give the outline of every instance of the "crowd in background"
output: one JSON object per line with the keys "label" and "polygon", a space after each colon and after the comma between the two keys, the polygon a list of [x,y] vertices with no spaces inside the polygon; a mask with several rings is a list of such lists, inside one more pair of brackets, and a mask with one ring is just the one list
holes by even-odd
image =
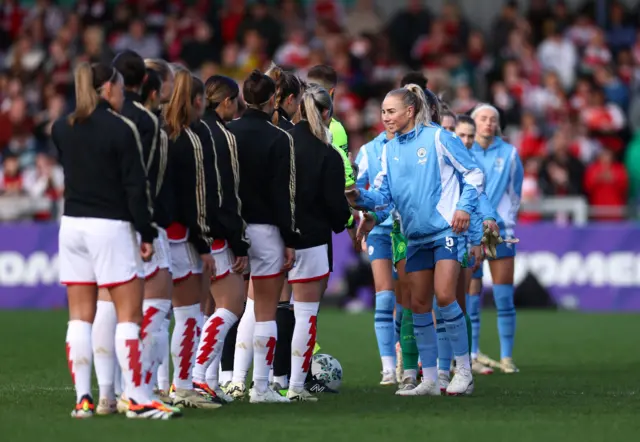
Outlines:
{"label": "crowd in background", "polygon": [[[217,72],[241,80],[254,68],[266,69],[272,61],[303,76],[308,67],[327,62],[340,74],[334,109],[348,131],[352,154],[382,130],[379,111],[382,98],[408,69],[425,71],[431,89],[439,93],[455,112],[465,113],[480,101],[489,101],[501,110],[503,135],[518,148],[525,168],[523,203],[533,203],[546,196],[584,195],[592,206],[607,208],[594,214],[594,219],[622,219],[640,203],[640,31],[640,8],[630,11],[616,0],[609,0],[603,27],[598,26],[595,4],[589,0],[573,11],[561,1],[532,0],[529,10],[519,10],[516,0],[504,3],[488,32],[475,28],[472,21],[452,1],[436,12],[417,0],[387,19],[378,14],[372,0],[341,1],[337,0],[224,1],[124,0],[35,1],[31,6],[21,6],[22,2],[6,0],[0,6],[0,213],[19,196],[51,201],[50,210],[34,210],[36,219],[51,219],[63,191],[63,179],[50,138],[51,123],[73,107],[73,68],[78,61],[109,61],[120,49],[133,49],[147,59],[159,57],[185,65],[204,79]],[[533,210],[522,213],[522,221],[537,221],[541,216]]]}

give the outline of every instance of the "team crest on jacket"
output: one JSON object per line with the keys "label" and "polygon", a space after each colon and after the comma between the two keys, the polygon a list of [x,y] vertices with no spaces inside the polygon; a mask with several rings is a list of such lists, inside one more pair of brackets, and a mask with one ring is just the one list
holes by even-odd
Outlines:
{"label": "team crest on jacket", "polygon": [[424,158],[426,156],[427,152],[425,148],[423,147],[422,147],[417,150],[417,156],[420,158]]}
{"label": "team crest on jacket", "polygon": [[495,159],[494,166],[494,170],[497,172],[502,172],[504,168],[505,164],[505,162],[503,158],[499,157]]}

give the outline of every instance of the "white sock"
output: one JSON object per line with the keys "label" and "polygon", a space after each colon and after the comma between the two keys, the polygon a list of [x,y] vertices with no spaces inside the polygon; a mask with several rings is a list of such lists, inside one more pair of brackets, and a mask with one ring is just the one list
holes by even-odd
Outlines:
{"label": "white sock", "polygon": [[381,359],[383,372],[395,372],[396,365],[395,358],[394,356],[382,356]]}
{"label": "white sock", "polygon": [[218,388],[220,386],[219,379],[219,373],[221,357],[221,352],[217,355],[216,355],[212,362],[206,370],[205,379],[206,384],[211,388],[214,389]]}
{"label": "white sock", "polygon": [[161,363],[157,369],[157,380],[158,388],[168,393],[170,388],[169,368],[170,360],[170,337],[169,332],[171,321],[170,319],[165,317],[162,323],[161,332],[158,336],[157,342],[158,348],[158,353],[161,359]]}
{"label": "white sock", "polygon": [[317,328],[316,325],[319,302],[296,302],[294,312],[296,322],[295,324],[291,346],[292,355],[291,366],[290,388],[295,389],[303,389],[307,374],[310,368],[316,339]]}
{"label": "white sock", "polygon": [[471,367],[470,360],[470,356],[467,352],[467,354],[460,356],[455,356],[456,366],[458,368],[463,368],[470,369]]}
{"label": "white sock", "polygon": [[408,370],[404,370],[404,378],[406,378],[408,377],[414,380],[418,379],[417,378],[417,370],[415,369],[406,369]]}
{"label": "white sock", "polygon": [[[121,370],[116,357],[116,364],[114,368],[114,391],[116,396],[121,396],[124,391],[124,382],[123,382]],[[114,334],[114,355],[115,353],[115,332]]]}
{"label": "white sock", "polygon": [[437,382],[437,377],[438,375],[436,366],[432,367],[422,367],[423,375],[423,382],[427,381],[436,382]]}
{"label": "white sock", "polygon": [[247,298],[245,310],[243,315],[240,320],[237,331],[236,343],[234,355],[234,365],[232,381],[245,383],[249,368],[251,365],[253,354],[254,331],[256,322],[255,320],[254,303],[253,299]]}
{"label": "white sock", "polygon": [[128,323],[118,323],[116,327],[115,341],[115,345],[117,357],[122,373],[122,377],[125,382],[125,394],[129,399],[133,399],[140,404],[149,403],[151,399],[145,387],[144,378],[145,367],[143,365],[143,347],[142,342],[139,337],[140,333],[140,327],[134,323],[126,322]]}
{"label": "white sock", "polygon": [[444,370],[438,369],[438,377],[446,375],[448,379],[450,376],[450,371],[448,370]]}
{"label": "white sock", "polygon": [[253,366],[253,374],[254,388],[259,392],[263,392],[268,388],[269,372],[272,366],[275,353],[277,334],[277,328],[276,321],[256,322],[255,327],[253,345],[254,349]]}
{"label": "white sock", "polygon": [[233,371],[224,371],[220,370],[219,376],[219,380],[220,384],[225,385],[230,382],[232,381],[233,373]]}
{"label": "white sock", "polygon": [[93,350],[93,354],[96,376],[99,389],[99,397],[114,400],[115,396],[114,383],[115,370],[116,366],[115,341],[115,332],[117,321],[116,311],[113,302],[98,300],[96,313],[92,329],[92,335],[91,339]]}
{"label": "white sock", "polygon": [[177,389],[185,389],[190,390],[193,388],[192,381],[192,370],[194,359],[198,344],[197,339],[197,327],[198,315],[200,315],[200,304],[183,307],[173,307],[175,324],[171,341],[171,352],[174,368],[173,383]]}
{"label": "white sock", "polygon": [[274,372],[272,367],[269,371],[268,380],[269,383],[273,383],[274,377]]}
{"label": "white sock", "polygon": [[[207,321],[204,325],[201,339],[198,347],[195,367],[194,368],[194,382],[201,383],[206,382],[206,376],[208,369],[212,364],[215,359],[220,360],[225,338],[229,330],[238,320],[237,316],[227,309],[219,308],[215,312]],[[216,366],[211,372],[215,371],[215,386],[209,385],[212,388],[217,387],[217,375],[218,369]]]}
{"label": "white sock", "polygon": [[66,339],[66,349],[68,365],[75,388],[76,392],[77,402],[80,402],[81,398],[86,395],[91,396],[91,383],[92,357],[93,357],[91,340],[92,332],[92,324],[81,320],[70,320],[68,324]]}
{"label": "white sock", "polygon": [[146,365],[148,368],[145,374],[145,382],[149,394],[152,394],[157,378],[157,367],[161,363],[162,357],[159,347],[159,340],[162,340],[162,333],[163,323],[171,306],[171,301],[166,299],[145,299],[143,302],[143,317],[140,335],[145,351],[145,355],[143,359],[147,361]]}
{"label": "white sock", "polygon": [[283,376],[274,376],[273,381],[273,382],[278,384],[284,389],[288,388],[289,385],[289,381],[287,376],[285,375],[281,375]]}
{"label": "white sock", "polygon": [[471,356],[472,360],[476,360],[478,356],[478,353],[471,353]]}
{"label": "white sock", "polygon": [[[198,339],[198,344],[197,348],[199,348],[202,337],[202,332],[204,328],[204,325],[208,320],[210,316],[205,314],[201,311],[201,320],[199,320],[198,327],[198,331],[197,335]],[[194,380],[194,382],[198,382],[195,380],[196,376],[196,361],[194,360],[192,372],[192,377]],[[196,359],[197,357],[199,350],[197,350],[195,354]]]}

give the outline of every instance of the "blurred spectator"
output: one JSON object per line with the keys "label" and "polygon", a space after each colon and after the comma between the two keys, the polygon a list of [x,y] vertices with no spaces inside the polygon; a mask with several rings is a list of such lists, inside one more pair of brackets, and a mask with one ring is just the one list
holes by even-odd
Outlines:
{"label": "blurred spectator", "polygon": [[540,45],[538,52],[538,57],[543,69],[553,71],[559,75],[563,87],[567,90],[573,87],[575,76],[575,69],[577,62],[577,55],[575,47],[570,41],[563,36],[558,26],[554,24],[551,29],[551,33]]}
{"label": "blurred spectator", "polygon": [[161,43],[157,36],[146,33],[146,26],[144,20],[135,18],[130,24],[128,32],[119,37],[114,44],[114,48],[117,53],[126,49],[132,50],[138,53],[144,58],[158,58],[161,54]]}
{"label": "blurred spectator", "polygon": [[304,28],[300,27],[298,28],[292,28],[289,32],[286,42],[275,52],[274,60],[276,64],[292,68],[301,68],[307,65],[310,53],[310,49],[307,44],[306,41]]}
{"label": "blurred spectator", "polygon": [[19,160],[13,153],[7,152],[3,155],[2,168],[0,171],[0,196],[9,196],[22,194],[24,192],[22,172],[21,171]]}
{"label": "blurred spectator", "polygon": [[266,43],[264,49],[268,57],[272,57],[275,52],[280,45],[282,36],[280,26],[276,19],[270,13],[265,0],[257,0],[250,6],[249,13],[240,24],[237,31],[237,38],[242,42],[246,42],[247,36],[245,34],[256,31],[259,37],[263,39]]}
{"label": "blurred spectator", "polygon": [[631,47],[635,40],[636,29],[633,24],[632,20],[627,20],[626,13],[624,6],[618,1],[615,0],[611,2],[609,12],[609,24],[607,28],[607,42],[615,53],[622,49]]}
{"label": "blurred spectator", "polygon": [[540,159],[536,157],[530,157],[526,159],[523,159],[524,173],[522,188],[522,194],[521,201],[523,208],[520,213],[519,220],[522,222],[533,222],[538,221],[542,218],[540,214],[537,210],[527,208],[528,205],[535,205],[540,202],[542,194],[539,183]]}
{"label": "blurred spectator", "polygon": [[417,39],[429,31],[431,24],[431,15],[420,0],[410,0],[407,8],[400,11],[394,16],[388,26],[388,37],[394,52],[400,61],[410,66],[415,66],[416,64],[410,53]]}
{"label": "blurred spectator", "polygon": [[569,150],[570,140],[568,130],[564,127],[562,130],[558,130],[550,141],[548,149],[549,152],[541,167],[540,180],[540,184],[543,194],[553,196],[578,195],[582,193],[582,187],[584,171],[584,167],[581,162],[574,157],[570,155]]}
{"label": "blurred spectator", "polygon": [[346,26],[346,30],[353,38],[364,34],[377,34],[383,26],[383,23],[376,9],[375,0],[357,0],[355,6],[348,12],[345,24]]}
{"label": "blurred spectator", "polygon": [[50,220],[55,213],[56,202],[62,197],[64,186],[64,178],[62,168],[60,165],[54,163],[53,159],[47,154],[41,153],[36,156],[35,166],[24,171],[23,176],[23,186],[25,191],[33,198],[46,198],[50,200],[51,204],[51,209],[35,213],[35,220]]}
{"label": "blurred spectator", "polygon": [[595,211],[594,219],[603,220],[619,220],[624,219],[626,214],[624,209],[627,203],[628,193],[628,178],[627,173],[623,164],[615,160],[614,155],[609,149],[603,149],[595,162],[588,167],[585,174],[584,188],[590,204]]}
{"label": "blurred spectator", "polygon": [[640,131],[636,131],[634,136],[626,150],[625,161],[626,168],[628,172],[629,182],[629,194],[631,203],[636,207],[640,207]]}
{"label": "blurred spectator", "polygon": [[205,62],[220,62],[220,48],[213,37],[213,32],[209,24],[203,20],[199,20],[196,24],[195,29],[195,34],[193,39],[188,41],[182,45],[181,59],[187,66],[190,70],[198,70]]}
{"label": "blurred spectator", "polygon": [[[511,135],[509,137],[510,142],[516,146],[521,159],[524,163],[530,158],[544,158],[546,151],[545,140],[537,124],[535,115],[530,112],[526,112],[522,115],[521,128]],[[540,168],[538,163],[537,169]]]}
{"label": "blurred spectator", "polygon": [[587,106],[580,113],[581,122],[586,126],[589,131],[591,136],[595,138],[605,147],[617,152],[621,151],[624,145],[622,140],[619,135],[626,123],[624,114],[618,105],[606,102],[604,90],[598,87],[591,92]]}

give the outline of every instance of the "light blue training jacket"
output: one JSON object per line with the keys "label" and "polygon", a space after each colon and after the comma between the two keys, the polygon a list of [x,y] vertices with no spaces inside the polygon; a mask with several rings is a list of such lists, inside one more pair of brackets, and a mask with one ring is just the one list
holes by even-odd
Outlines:
{"label": "light blue training jacket", "polygon": [[[356,181],[356,187],[360,188],[373,187],[373,182],[377,175],[381,172],[382,168],[381,161],[384,145],[389,141],[386,136],[386,132],[383,132],[362,147],[359,152],[356,158],[356,163],[358,167],[358,175]],[[389,235],[391,233],[393,222],[392,216],[388,216],[370,232],[370,235],[381,234]],[[392,210],[392,206],[387,209]]]}
{"label": "light blue training jacket", "polygon": [[509,236],[513,236],[521,198],[523,178],[524,173],[522,163],[515,147],[507,143],[499,137],[495,137],[488,149],[483,149],[479,144],[474,143],[471,150],[476,160],[481,166],[485,173],[485,192],[497,215],[496,220],[502,232]]}
{"label": "light blue training jacket", "polygon": [[[455,211],[460,209],[472,215],[480,202],[481,206],[480,213],[492,213],[488,199],[481,197],[483,191],[484,173],[457,136],[435,125],[425,126],[419,123],[414,129],[407,133],[398,136],[384,145],[381,157],[381,170],[377,175],[372,189],[359,188],[360,196],[356,201],[357,205],[371,211],[375,211],[381,220],[389,216],[388,206],[393,203],[402,218],[403,231],[410,244],[428,243],[449,236],[457,236],[452,232],[451,223]],[[461,173],[464,179],[461,185],[456,173]]]}

